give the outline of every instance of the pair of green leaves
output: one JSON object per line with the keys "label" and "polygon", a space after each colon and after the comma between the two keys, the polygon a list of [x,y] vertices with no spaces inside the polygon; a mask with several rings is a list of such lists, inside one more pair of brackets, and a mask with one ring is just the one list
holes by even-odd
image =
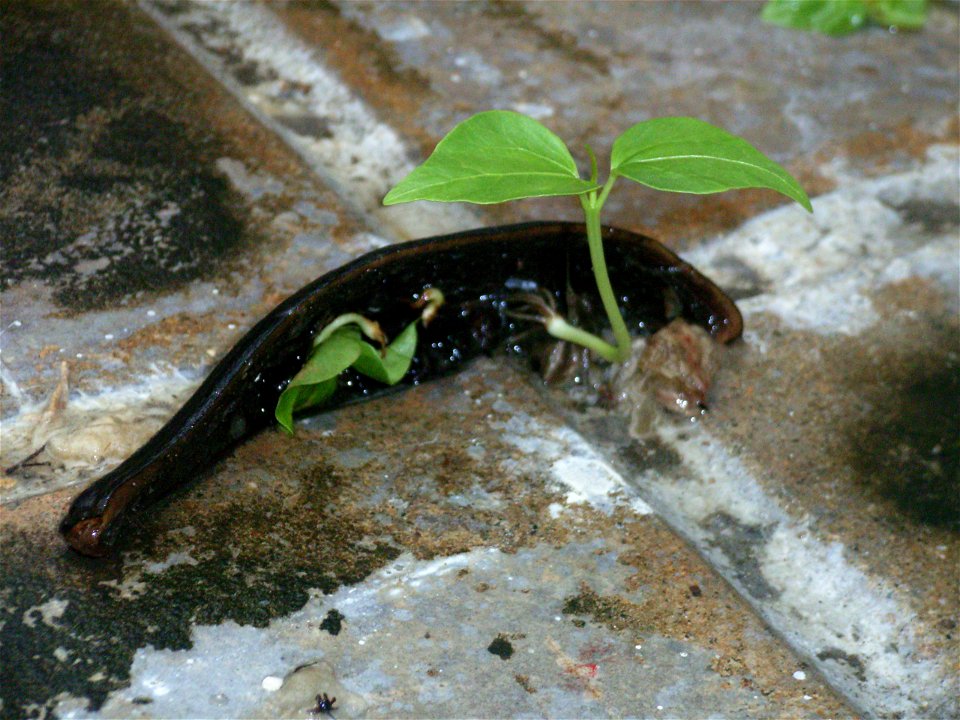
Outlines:
{"label": "pair of green leaves", "polygon": [[926,20],[927,0],[769,0],[762,12],[761,18],[767,22],[789,28],[821,32],[828,35],[839,36],[853,32],[872,22],[880,25],[913,30],[922,28]]}
{"label": "pair of green leaves", "polygon": [[569,195],[578,196],[584,212],[586,236],[599,295],[617,344],[613,346],[602,337],[553,320],[552,312],[543,318],[548,334],[584,346],[613,362],[624,362],[631,352],[631,338],[609,278],[603,251],[600,211],[617,179],[621,177],[664,191],[703,194],[748,187],[770,188],[791,198],[812,212],[810,201],[800,184],[783,168],[742,139],[698,119],[683,117],[658,118],[638,123],[619,136],[613,144],[609,175],[603,184],[599,184],[596,159],[590,150],[591,178],[581,179],[575,160],[562,140],[536,120],[518,113],[497,110],[479,113],[460,123],[440,141],[432,154],[383,198],[385,206],[420,200],[490,204],[525,198]]}
{"label": "pair of green leaves", "polygon": [[[438,145],[430,157],[387,194],[383,201],[385,205],[421,200],[489,204],[524,198],[584,194],[600,189],[596,179],[581,179],[574,159],[562,140],[536,120],[514,112],[493,110],[472,116],[455,127]],[[651,119],[634,125],[613,142],[610,178],[624,177],[657,190],[703,194],[748,187],[770,188],[792,198],[810,211],[810,201],[801,186],[787,171],[743,140],[701,120],[685,117]]]}
{"label": "pair of green leaves", "polygon": [[290,434],[294,433],[293,413],[301,410],[320,405],[330,397],[336,389],[338,376],[351,366],[358,372],[388,385],[393,385],[400,381],[408,370],[415,352],[418,338],[415,320],[407,326],[386,348],[382,356],[379,350],[362,338],[359,328],[355,325],[340,327],[316,345],[306,363],[281,394],[275,410],[275,416],[280,425]]}
{"label": "pair of green leaves", "polygon": [[[617,138],[612,149],[609,177],[603,185],[598,184],[596,161],[591,151],[591,179],[581,179],[575,160],[562,140],[536,120],[518,113],[497,110],[479,113],[456,126],[437,146],[431,156],[388,193],[382,202],[386,205],[422,200],[492,204],[523,198],[570,195],[581,197],[598,290],[618,342],[616,348],[599,337],[564,324],[567,330],[547,332],[591,348],[610,360],[621,361],[630,354],[630,337],[610,285],[603,256],[599,212],[616,179],[623,177],[659,190],[703,194],[748,187],[769,188],[790,197],[812,212],[810,201],[800,184],[783,168],[742,139],[705,122],[687,117],[658,118],[638,123]],[[395,384],[407,373],[418,342],[415,320],[381,354],[361,337],[357,323],[373,324],[352,312],[334,319],[319,335],[310,358],[282,393],[274,414],[284,430],[293,433],[293,412],[321,404],[334,393],[340,373],[349,368],[389,385]],[[441,292],[426,304],[435,308],[443,301]],[[369,327],[363,331],[370,337],[383,337]]]}

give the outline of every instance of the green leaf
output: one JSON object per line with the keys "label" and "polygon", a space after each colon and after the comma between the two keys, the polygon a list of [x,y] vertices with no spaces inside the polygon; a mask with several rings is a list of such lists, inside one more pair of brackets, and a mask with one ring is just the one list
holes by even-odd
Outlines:
{"label": "green leaf", "polygon": [[563,141],[536,120],[515,112],[494,110],[477,114],[460,123],[440,142],[427,160],[413,171],[385,196],[384,206],[419,200],[489,204],[524,198],[581,194],[596,188],[596,184],[580,178],[576,164]]}
{"label": "green leaf", "polygon": [[914,30],[922,28],[926,21],[927,7],[927,0],[872,0],[867,7],[871,19],[880,24],[894,27]]}
{"label": "green leaf", "polygon": [[745,141],[719,128],[694,118],[674,117],[653,119],[634,125],[614,142],[611,160],[611,174],[622,176],[656,189],[675,192],[702,194],[752,187],[773,189],[795,200],[808,210],[813,211],[808,196],[798,182],[782,167],[768,158]]}
{"label": "green leaf", "polygon": [[927,0],[769,0],[763,9],[761,17],[765,21],[788,28],[816,31],[833,36],[844,35],[864,27],[868,19],[880,24],[908,29],[920,29],[926,21]]}
{"label": "green leaf", "polygon": [[369,377],[389,385],[393,385],[399,382],[408,370],[415,352],[417,343],[417,337],[416,320],[407,326],[387,347],[383,358],[375,347],[366,342],[361,342],[361,352],[352,365],[357,371]]}
{"label": "green leaf", "polygon": [[336,377],[351,365],[360,356],[362,342],[356,327],[345,327],[336,331],[323,343],[315,348],[301,370],[294,377],[280,396],[275,411],[275,416],[280,425],[289,433],[293,433],[293,412],[320,404],[332,395],[336,387]]}
{"label": "green leaf", "polygon": [[857,30],[866,23],[868,17],[866,1],[862,0],[769,0],[761,15],[762,19],[767,22],[789,28],[815,31],[834,36],[843,35]]}

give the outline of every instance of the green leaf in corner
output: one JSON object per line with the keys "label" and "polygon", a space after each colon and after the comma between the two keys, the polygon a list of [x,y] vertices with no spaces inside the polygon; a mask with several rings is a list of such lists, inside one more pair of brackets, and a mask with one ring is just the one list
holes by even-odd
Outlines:
{"label": "green leaf in corner", "polygon": [[580,178],[576,164],[563,141],[538,121],[515,112],[494,110],[477,114],[460,123],[443,138],[425,162],[414,170],[385,196],[382,204],[389,205],[419,200],[489,204],[524,198],[581,194],[596,188],[597,184]]}
{"label": "green leaf in corner", "polygon": [[868,18],[867,6],[865,0],[770,0],[762,10],[761,18],[766,22],[788,28],[813,31],[836,36],[843,35],[856,31],[866,23]]}
{"label": "green leaf in corner", "polygon": [[916,30],[922,28],[926,21],[927,11],[927,0],[872,0],[867,7],[868,12],[872,20],[879,24],[910,30]]}
{"label": "green leaf in corner", "polygon": [[294,377],[280,396],[275,411],[275,416],[279,424],[290,434],[294,433],[293,416],[295,411],[318,405],[330,397],[336,389],[336,377],[353,363],[360,356],[362,343],[357,327],[351,326],[338,329],[324,342],[315,348],[303,367]]}
{"label": "green leaf in corner", "polygon": [[809,211],[813,209],[806,193],[797,181],[781,166],[768,158],[744,140],[698,119],[683,117],[653,119],[639,123],[629,129],[614,142],[611,158],[611,174],[625,177],[655,189],[676,192],[706,194],[741,188],[769,188],[792,198]]}
{"label": "green leaf in corner", "polygon": [[416,349],[417,341],[416,320],[407,326],[386,348],[383,356],[369,343],[361,342],[360,354],[353,363],[353,367],[362,374],[389,385],[394,385],[401,380],[409,368]]}

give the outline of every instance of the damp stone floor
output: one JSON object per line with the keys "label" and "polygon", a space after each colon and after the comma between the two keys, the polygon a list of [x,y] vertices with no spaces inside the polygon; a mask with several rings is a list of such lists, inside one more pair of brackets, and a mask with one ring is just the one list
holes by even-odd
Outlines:
{"label": "damp stone floor", "polygon": [[[764,25],[758,3],[323,2],[6,0],[0,13],[0,290],[0,716],[7,718],[312,718],[321,694],[336,698],[334,717],[931,718],[958,717],[960,657],[960,197],[958,4],[932,1],[926,26],[916,33],[875,27],[838,39]],[[482,357],[454,376],[304,420],[293,438],[269,429],[254,437],[132,523],[115,555],[95,561],[67,550],[56,528],[72,497],[153,435],[255,322],[302,285],[364,253],[412,238],[534,219],[576,220],[576,206],[559,198],[488,207],[414,205],[383,208],[379,200],[461,118],[492,107],[530,113],[564,138],[580,161],[587,143],[605,158],[616,135],[637,121],[660,115],[695,115],[744,136],[799,177],[813,199],[813,215],[759,190],[691,198],[622,187],[611,197],[607,222],[656,237],[715,280],[740,305],[746,332],[723,353],[706,416],[694,424],[659,412],[644,432],[631,431],[630,407],[588,404],[505,356]]]}

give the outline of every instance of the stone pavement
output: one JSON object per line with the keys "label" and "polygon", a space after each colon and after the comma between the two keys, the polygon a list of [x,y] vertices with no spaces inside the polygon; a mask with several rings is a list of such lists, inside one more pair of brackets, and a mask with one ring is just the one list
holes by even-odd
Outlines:
{"label": "stone pavement", "polygon": [[[10,0],[0,11],[0,229],[3,249],[2,352],[0,715],[7,717],[309,717],[317,692],[337,696],[335,717],[957,717],[960,550],[960,212],[957,4],[934,4],[924,32],[895,33],[879,28],[838,40],[763,26],[749,3],[272,3],[145,0],[137,4]],[[604,157],[618,131],[655,114],[693,114],[744,135],[797,174],[814,197],[814,216],[760,191],[691,198],[622,187],[611,197],[609,222],[658,236],[727,288],[745,313],[745,338],[726,352],[707,418],[695,425],[660,416],[644,436],[630,436],[626,407],[603,410],[552,387],[504,358],[482,359],[457,376],[304,421],[295,438],[264,431],[133,528],[119,557],[94,562],[67,552],[55,530],[59,516],[80,487],[120,461],[154,432],[252,323],[303,283],[368,250],[408,238],[529,218],[576,218],[569,199],[531,201],[498,208],[416,205],[382,209],[378,200],[459,119],[490,106],[517,109],[541,118],[580,155],[586,142]]]}

